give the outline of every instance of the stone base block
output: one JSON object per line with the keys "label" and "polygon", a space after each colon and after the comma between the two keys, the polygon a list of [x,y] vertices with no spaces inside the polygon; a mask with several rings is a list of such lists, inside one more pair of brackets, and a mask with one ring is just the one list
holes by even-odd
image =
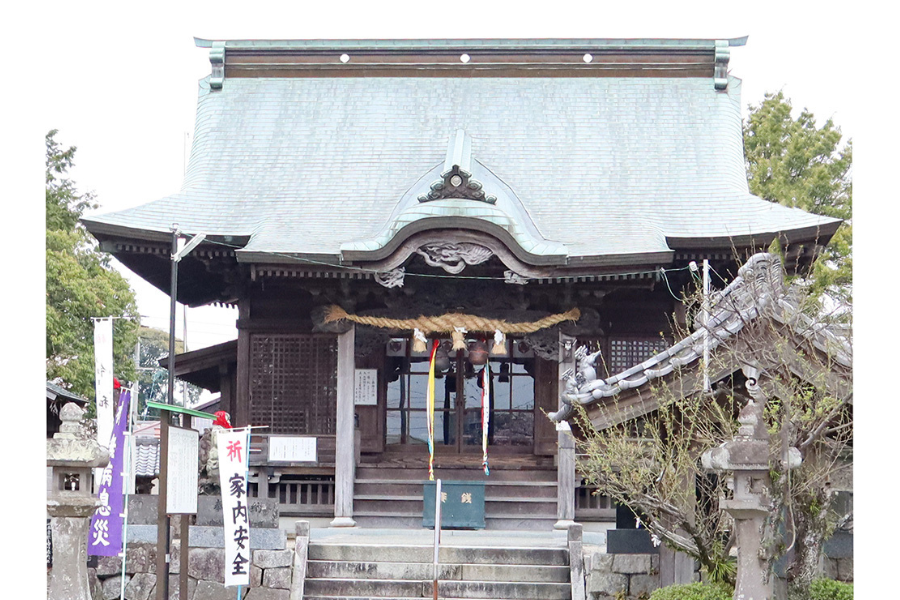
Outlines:
{"label": "stone base block", "polygon": [[652,555],[648,554],[613,554],[612,571],[616,573],[629,574],[649,574],[653,569]]}
{"label": "stone base block", "polygon": [[[179,575],[169,575],[168,594],[168,600],[181,600],[179,596],[180,586],[180,579]],[[189,599],[193,598],[193,595],[198,583],[196,579],[188,577],[188,587],[186,597]],[[151,596],[151,600],[155,600],[156,590],[155,588]]]}
{"label": "stone base block", "polygon": [[265,550],[261,549],[253,552],[252,563],[260,568],[267,569],[285,567],[289,567],[292,563],[292,552],[289,550]]}
{"label": "stone base block", "polygon": [[292,570],[290,567],[282,567],[280,568],[270,568],[264,570],[263,586],[268,588],[289,590],[291,586]]}
{"label": "stone base block", "polygon": [[[237,587],[226,587],[221,583],[210,581],[199,581],[197,585],[191,600],[237,600]],[[247,588],[242,588],[243,598],[247,598]]]}
{"label": "stone base block", "polygon": [[[102,582],[101,587],[102,596],[103,600],[111,600],[120,598],[122,578],[119,574],[106,579]],[[126,585],[130,581],[130,577],[126,577]]]}
{"label": "stone base block", "polygon": [[192,548],[189,553],[188,562],[188,574],[201,582],[206,581],[224,584],[225,561],[224,548]]}
{"label": "stone base block", "polygon": [[151,594],[155,589],[157,577],[156,574],[148,573],[137,573],[131,579],[125,589],[125,600],[150,600]]}
{"label": "stone base block", "polygon": [[628,589],[628,576],[623,574],[603,572],[596,570],[592,570],[588,578],[586,592],[603,596],[615,596],[621,593],[627,593]]}
{"label": "stone base block", "polygon": [[244,599],[249,600],[290,600],[290,590],[272,589],[260,587],[251,589]]}

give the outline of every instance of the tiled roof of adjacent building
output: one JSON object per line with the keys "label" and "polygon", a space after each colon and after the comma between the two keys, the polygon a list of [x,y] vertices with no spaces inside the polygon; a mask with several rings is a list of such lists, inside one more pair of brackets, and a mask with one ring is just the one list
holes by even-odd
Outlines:
{"label": "tiled roof of adjacent building", "polygon": [[88,400],[58,385],[51,382],[46,382],[47,400],[54,401],[59,398],[65,402],[75,402],[83,405],[88,403]]}
{"label": "tiled roof of adjacent building", "polygon": [[[576,405],[588,406],[617,396],[629,390],[649,389],[656,380],[663,378],[683,368],[697,368],[701,365],[706,341],[709,352],[714,353],[718,347],[729,343],[750,323],[767,315],[782,323],[789,319],[799,321],[803,326],[797,329],[817,350],[829,353],[831,368],[837,373],[846,375],[852,371],[852,349],[844,332],[825,326],[823,322],[814,322],[793,304],[784,284],[781,261],[772,254],[763,253],[752,256],[739,270],[737,277],[721,291],[711,295],[708,325],[698,327],[692,334],[639,364],[605,379],[598,378],[581,382],[573,389],[569,386],[561,396],[562,408],[548,416],[557,422],[569,418],[574,414]],[[852,393],[847,379],[841,382],[840,389],[846,393]],[[640,410],[646,413],[650,408],[645,405]],[[700,391],[689,389],[682,392]]]}
{"label": "tiled roof of adjacent building", "polygon": [[158,475],[159,471],[160,440],[158,437],[142,436],[135,436],[135,459],[134,472],[136,476],[143,477],[154,477]]}

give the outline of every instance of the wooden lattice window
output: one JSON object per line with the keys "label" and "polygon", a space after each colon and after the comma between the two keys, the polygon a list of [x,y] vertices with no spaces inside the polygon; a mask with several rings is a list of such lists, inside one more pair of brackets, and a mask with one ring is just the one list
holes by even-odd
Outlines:
{"label": "wooden lattice window", "polygon": [[610,339],[610,353],[607,363],[610,375],[619,373],[648,359],[658,353],[668,348],[669,343],[662,338],[638,338],[616,338]]}
{"label": "wooden lattice window", "polygon": [[335,434],[337,365],[337,337],[296,334],[253,334],[251,339],[250,398],[250,417],[252,425],[268,425],[266,433],[331,435]]}

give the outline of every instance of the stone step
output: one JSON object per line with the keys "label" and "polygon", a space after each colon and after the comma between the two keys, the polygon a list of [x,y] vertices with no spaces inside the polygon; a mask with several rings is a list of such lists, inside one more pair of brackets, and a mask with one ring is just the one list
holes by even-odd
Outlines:
{"label": "stone step", "polygon": [[[372,600],[373,596],[312,596],[304,593],[304,600]],[[464,599],[458,598],[454,598],[442,596],[440,600],[504,600],[506,599],[490,598],[468,598]],[[383,596],[378,596],[377,600],[408,600],[408,597],[406,598]],[[543,600],[540,598],[517,598],[514,600]],[[433,598],[432,594],[430,594],[426,597]]]}
{"label": "stone step", "polygon": [[[432,580],[433,575],[433,565],[428,563],[338,561],[328,561],[310,560],[308,564],[307,576],[311,578],[346,579]],[[569,581],[569,566],[483,564],[439,564],[439,580],[542,582],[564,583]]]}
{"label": "stone step", "polygon": [[304,597],[313,596],[323,596],[331,598],[337,596],[384,597],[416,598],[423,597],[432,591],[432,583],[420,581],[401,581],[373,579],[321,579],[307,578],[304,584]]}
{"label": "stone step", "polygon": [[[501,481],[557,482],[557,472],[555,468],[520,470],[516,469],[510,470],[491,468],[491,475],[486,477],[480,467],[474,466],[470,468],[452,468],[448,469],[436,468],[434,477],[446,480],[483,481],[487,482]],[[423,468],[413,468],[379,467],[362,464],[356,468],[356,480],[375,480],[384,479],[425,482],[429,480],[427,466]]]}
{"label": "stone step", "polygon": [[[362,511],[364,512],[354,511],[353,518],[359,528],[422,528],[422,513],[386,513]],[[556,516],[524,517],[517,515],[499,515],[495,517],[487,516],[485,520],[486,530],[524,531],[551,531],[557,521]]]}
{"label": "stone step", "polygon": [[[518,548],[442,546],[439,552],[439,563],[444,564],[488,564],[521,565],[564,566],[568,564],[568,550],[561,548]],[[390,546],[354,544],[354,545],[318,543],[310,543],[308,552],[309,560],[316,561],[423,563],[430,564],[433,559],[433,546]]]}
{"label": "stone step", "polygon": [[[539,498],[505,498],[501,499],[485,499],[485,517],[502,517],[510,515],[551,517],[557,513],[557,504],[555,499],[551,500]],[[421,497],[398,497],[367,495],[354,496],[354,514],[387,513],[401,513],[408,516],[415,515],[422,515],[424,504]]]}
{"label": "stone step", "polygon": [[[551,499],[555,500],[557,496],[557,482],[527,482],[505,481],[491,481],[485,483],[485,497],[490,500],[499,497],[530,497]],[[423,493],[423,482],[417,481],[407,481],[391,479],[382,479],[362,480],[358,479],[355,483],[354,490],[355,494],[366,495],[409,496],[416,496],[421,497]]]}
{"label": "stone step", "polygon": [[[438,598],[521,599],[541,598],[545,600],[569,600],[571,596],[571,585],[566,583],[507,582],[487,581],[438,581]],[[404,598],[433,597],[432,581],[401,581],[370,579],[307,579],[304,586],[304,597],[321,596],[330,598],[339,597],[393,597]]]}
{"label": "stone step", "polygon": [[[438,597],[443,598],[451,597],[458,598],[495,598],[512,599],[541,598],[545,600],[571,600],[571,585],[567,583],[508,582],[482,581],[438,581]],[[432,591],[432,582],[427,583],[428,591]]]}

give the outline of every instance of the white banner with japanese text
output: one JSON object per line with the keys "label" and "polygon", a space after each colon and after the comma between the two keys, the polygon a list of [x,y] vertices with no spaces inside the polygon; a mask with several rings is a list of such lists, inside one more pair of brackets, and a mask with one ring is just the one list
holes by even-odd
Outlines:
{"label": "white banner with japanese text", "polygon": [[94,319],[95,380],[95,385],[97,421],[97,441],[101,446],[108,447],[112,433],[114,408],[113,393],[113,319]]}
{"label": "white banner with japanese text", "polygon": [[250,524],[248,508],[247,480],[250,428],[238,430],[223,430],[217,432],[217,444],[224,523],[225,575],[225,586],[249,585],[250,543]]}

